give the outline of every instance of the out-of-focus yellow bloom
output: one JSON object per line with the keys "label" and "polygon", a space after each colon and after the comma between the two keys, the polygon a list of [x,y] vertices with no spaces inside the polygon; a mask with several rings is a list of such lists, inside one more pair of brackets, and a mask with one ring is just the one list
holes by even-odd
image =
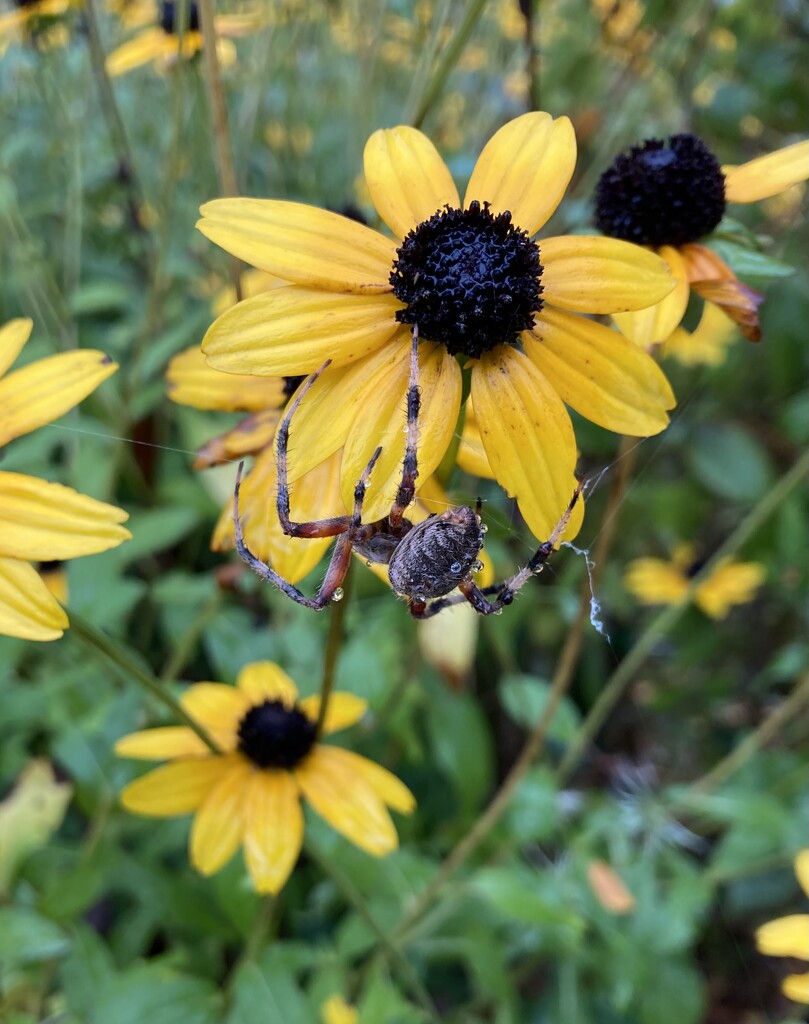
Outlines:
{"label": "out-of-focus yellow bloom", "polygon": [[333,994],[321,1005],[321,1016],[323,1024],[358,1024],[359,1015],[356,1009],[348,1004],[339,994]]}
{"label": "out-of-focus yellow bloom", "polygon": [[[796,914],[773,920],[758,928],[756,932],[756,942],[759,950],[765,955],[796,958],[805,961],[809,961],[809,914]],[[806,973],[788,976],[783,982],[782,989],[785,995],[793,1001],[809,1005],[809,971]],[[804,849],[796,856],[794,864],[796,877],[804,893],[809,897],[809,849]]]}
{"label": "out-of-focus yellow bloom", "polygon": [[[625,585],[642,603],[651,605],[676,604],[685,600],[691,580],[703,563],[695,562],[693,545],[678,545],[670,561],[654,558],[644,558],[633,561],[628,567],[624,580]],[[751,602],[766,577],[766,567],[756,562],[739,562],[729,557],[721,560],[699,585],[693,595],[693,600],[704,613],[715,619],[725,618],[732,606]]]}

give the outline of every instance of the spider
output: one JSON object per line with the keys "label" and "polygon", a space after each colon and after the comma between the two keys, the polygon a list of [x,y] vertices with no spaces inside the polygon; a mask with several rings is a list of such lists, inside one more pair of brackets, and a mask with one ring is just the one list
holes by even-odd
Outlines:
{"label": "spider", "polygon": [[408,507],[414,500],[418,473],[417,440],[421,396],[418,381],[418,326],[413,331],[407,409],[406,445],[398,491],[387,517],[364,525],[361,520],[364,496],[382,447],[376,449],[355,487],[352,514],[304,523],[291,521],[287,461],[288,439],[291,420],[305,396],[330,361],[310,376],[281,420],[277,434],[277,512],[284,533],[291,537],[308,538],[338,537],[323,583],[314,597],[308,597],[250,551],[245,542],[239,510],[239,493],[244,462],[240,463],[234,493],[235,546],[242,560],[264,579],[272,583],[294,601],[317,612],[340,598],[352,551],[356,551],[368,562],[387,564],[390,583],[396,594],[406,599],[410,614],[417,619],[429,618],[444,609],[467,600],[479,615],[494,614],[512,603],[516,594],[533,575],[538,574],[560,541],[584,484],[580,481],[564,513],[547,541],[541,544],[526,566],[505,581],[481,589],[475,583],[471,572],[479,567],[478,558],[487,528],[482,524],[480,498],[475,508],[456,506],[414,525],[404,516]]}

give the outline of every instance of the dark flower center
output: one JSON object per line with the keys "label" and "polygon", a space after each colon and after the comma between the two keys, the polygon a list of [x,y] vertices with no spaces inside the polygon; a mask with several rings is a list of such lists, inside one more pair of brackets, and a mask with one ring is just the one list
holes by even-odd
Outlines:
{"label": "dark flower center", "polygon": [[395,314],[399,323],[418,324],[420,336],[444,344],[450,353],[477,357],[503,343],[516,343],[519,333],[534,326],[536,314],[542,307],[540,277],[542,273],[539,248],[526,233],[513,225],[509,211],[492,216],[487,203],[472,202],[467,210],[445,207],[411,231],[400,245],[390,278],[395,296],[406,305]]}
{"label": "dark flower center", "polygon": [[316,732],[314,723],[296,707],[288,708],[280,700],[268,700],[259,705],[251,708],[241,720],[238,730],[238,749],[259,767],[293,768],[305,758],[315,744]]}
{"label": "dark flower center", "polygon": [[724,176],[716,157],[700,139],[690,134],[680,134],[669,137],[668,143],[657,139],[648,140],[619,155],[602,175],[596,187],[596,224],[605,235],[655,247],[666,245],[675,247],[698,240],[711,232],[720,223],[725,211]]}
{"label": "dark flower center", "polygon": [[[179,5],[175,0],[162,0],[160,7],[160,26],[166,34],[175,34],[179,26],[175,26]],[[188,23],[185,31],[199,32],[200,28],[200,23],[198,5],[192,0],[187,6]]]}

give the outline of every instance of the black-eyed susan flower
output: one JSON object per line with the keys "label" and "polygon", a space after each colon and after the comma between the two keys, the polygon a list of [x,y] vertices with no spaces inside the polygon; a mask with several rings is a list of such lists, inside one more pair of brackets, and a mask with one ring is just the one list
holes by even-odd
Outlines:
{"label": "black-eyed susan flower", "polygon": [[[301,849],[304,827],[302,800],[306,802],[336,830],[367,853],[382,857],[398,848],[398,835],[387,808],[409,814],[416,806],[411,792],[389,771],[354,752],[321,742],[315,731],[320,709],[320,696],[300,698],[293,680],[273,662],[258,662],[243,667],[235,687],[217,683],[201,683],[189,687],[180,700],[186,712],[206,731],[221,752],[214,754],[191,728],[169,726],[130,734],[117,742],[116,753],[125,757],[170,761],[128,785],[121,794],[122,805],[136,814],[160,817],[194,814],[190,838],[190,862],[205,876],[217,872],[242,846],[248,870],[258,892],[277,893],[289,877]],[[366,702],[350,693],[332,693],[322,730],[326,736],[355,724],[366,711]]]}
{"label": "black-eyed susan flower", "polygon": [[[108,550],[131,536],[121,524],[128,518],[125,511],[83,495],[63,485],[12,472],[0,471],[0,633],[31,640],[51,640],[60,637],[68,624],[67,616],[31,563],[69,559]],[[78,350],[43,358],[11,373],[6,373],[30,336],[33,321],[19,318],[0,328],[0,450],[9,442],[60,417],[90,393],[118,368],[102,351]]]}
{"label": "black-eyed susan flower", "polygon": [[[768,956],[790,957],[809,962],[809,914],[795,914],[771,921],[758,928],[756,932],[756,941],[759,951]],[[806,973],[790,975],[783,981],[782,990],[789,999],[802,1004],[809,1004],[809,963]],[[809,897],[809,849],[803,849],[794,860],[795,874],[804,893]]]}
{"label": "black-eyed susan flower", "polygon": [[[365,502],[364,517],[368,522],[386,515],[397,489],[403,452],[411,329],[418,325],[422,400],[419,424],[419,471],[425,478],[435,471],[455,433],[462,393],[462,366],[468,373],[482,440],[495,477],[517,500],[530,529],[539,537],[548,537],[573,493],[576,446],[565,403],[608,429],[643,436],[664,430],[675,398],[655,362],[617,333],[578,314],[637,310],[660,300],[674,286],[664,264],[649,251],[613,239],[579,236],[532,240],[559,204],[575,167],[576,143],[570,120],[533,112],[504,125],[486,145],[473,172],[463,204],[445,164],[428,138],[409,127],[374,132],[365,147],[364,168],[369,194],[395,239],[329,212],[294,202],[224,198],[204,205],[199,228],[210,239],[237,257],[291,282],[293,286],[240,302],[212,325],[202,345],[210,363],[228,372],[279,375],[310,373],[331,360],[297,413],[290,432],[290,479],[295,480],[342,447],[341,489],[345,506],[351,507],[354,487],[377,445],[383,447]],[[573,536],[581,523],[581,509],[575,509],[567,534]]]}
{"label": "black-eyed susan flower", "polygon": [[[139,26],[137,34],[110,53],[105,64],[110,76],[119,76],[150,62],[161,68],[169,67],[178,60],[191,58],[203,48],[203,39],[198,5],[192,0],[187,4],[188,24],[182,28],[178,23],[180,4],[172,0],[160,0],[159,4],[148,0],[137,0],[137,18],[127,8],[128,4],[122,8],[125,22]],[[248,34],[258,26],[258,20],[253,14],[239,15],[220,15],[215,18],[215,28],[217,39],[217,54],[220,66],[227,67],[235,63],[236,53],[232,38]]]}
{"label": "black-eyed susan flower", "polygon": [[[675,550],[670,561],[654,558],[641,558],[629,564],[624,580],[625,585],[641,603],[653,605],[678,604],[686,599],[691,580],[701,568],[705,561],[695,560],[693,545],[681,544]],[[731,607],[752,601],[766,576],[765,566],[755,562],[740,562],[729,557],[720,560],[707,577],[697,587],[692,599],[704,613],[717,620],[726,617]]]}
{"label": "black-eyed susan flower", "polygon": [[[620,329],[644,349],[665,342],[679,326],[692,291],[721,310],[751,341],[761,338],[757,309],[764,298],[739,280],[717,253],[701,243],[720,224],[728,203],[750,203],[772,197],[809,178],[809,141],[798,143],[736,167],[722,167],[705,143],[694,135],[686,133],[671,136],[668,140],[650,139],[620,154],[602,175],[596,188],[595,224],[608,236],[651,247],[668,263],[678,286],[659,302],[642,311],[630,311],[613,317]],[[695,361],[700,352],[699,339],[689,347],[679,336],[667,351],[675,357],[686,351],[686,360]],[[706,363],[716,359],[716,346],[708,342]],[[716,332],[722,325],[713,324]]]}
{"label": "black-eyed susan flower", "polygon": [[359,1015],[357,1010],[344,1000],[342,996],[336,993],[330,996],[321,1006],[321,1016],[322,1024],[359,1024]]}
{"label": "black-eyed susan flower", "polygon": [[[72,0],[35,0],[28,2],[20,1],[10,10],[0,14],[0,55],[11,40],[26,33],[35,34],[38,45],[46,47],[50,45],[63,43],[66,35],[63,18],[75,4]],[[63,30],[54,32],[58,27]]]}

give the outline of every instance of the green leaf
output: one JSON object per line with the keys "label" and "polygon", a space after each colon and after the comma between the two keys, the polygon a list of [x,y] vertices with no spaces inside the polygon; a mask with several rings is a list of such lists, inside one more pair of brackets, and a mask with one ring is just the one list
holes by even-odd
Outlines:
{"label": "green leaf", "polygon": [[202,978],[181,974],[158,962],[151,961],[134,967],[112,977],[97,995],[89,1019],[92,1024],[164,1024],[216,1024],[220,1019],[221,996],[211,982]]}
{"label": "green leaf", "polygon": [[[545,680],[531,675],[514,673],[504,676],[499,691],[503,705],[514,720],[527,729],[533,728],[543,715],[550,695],[550,684]],[[561,741],[569,741],[577,731],[581,718],[578,710],[568,698],[563,698],[559,703],[552,718],[548,731],[548,737]]]}
{"label": "green leaf", "polygon": [[507,918],[564,933],[571,939],[582,933],[586,922],[565,897],[552,872],[530,869],[517,864],[512,866],[483,869],[474,876],[472,887],[478,894]]}
{"label": "green leaf", "polygon": [[477,808],[491,785],[493,766],[492,746],[485,716],[479,704],[470,693],[451,693],[443,683],[435,683],[429,688],[427,726],[436,763],[452,782],[463,807],[468,811]]}
{"label": "green leaf", "polygon": [[553,774],[548,768],[538,767],[529,771],[520,783],[511,801],[507,815],[507,820],[510,834],[520,843],[548,840],[559,824],[560,818],[559,789]]}
{"label": "green leaf", "polygon": [[272,951],[261,959],[261,963],[246,963],[238,971],[233,988],[233,1006],[225,1024],[255,1024],[259,1021],[264,1024],[318,1024],[300,988],[279,956]]}
{"label": "green leaf", "polygon": [[64,956],[70,947],[69,939],[56,924],[27,908],[17,907],[0,907],[0,962],[6,969],[13,965],[20,965],[54,959]]}
{"label": "green leaf", "polygon": [[737,276],[744,280],[750,278],[769,279],[787,277],[795,273],[795,268],[771,257],[760,251],[748,248],[731,241],[715,239],[710,246],[731,268]]}
{"label": "green leaf", "polygon": [[726,424],[701,428],[697,430],[686,450],[692,470],[705,487],[721,497],[738,501],[749,501],[761,497],[773,483],[773,472],[769,458],[760,444],[752,435],[737,425]]}
{"label": "green leaf", "polygon": [[690,964],[674,960],[660,959],[648,984],[644,985],[640,994],[637,1017],[638,1024],[697,1024],[702,1021],[706,1002],[705,984],[702,975]]}

